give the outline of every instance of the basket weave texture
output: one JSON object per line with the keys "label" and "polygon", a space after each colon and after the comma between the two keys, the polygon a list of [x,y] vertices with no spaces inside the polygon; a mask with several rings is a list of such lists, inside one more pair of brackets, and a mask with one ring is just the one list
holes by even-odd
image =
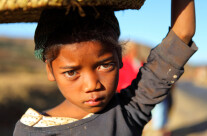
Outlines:
{"label": "basket weave texture", "polygon": [[43,9],[48,8],[65,8],[69,9],[71,7],[76,7],[80,8],[83,6],[106,6],[111,7],[115,10],[132,9],[140,9],[142,5],[143,5],[145,0],[0,0],[0,23],[6,23],[25,22],[37,22]]}

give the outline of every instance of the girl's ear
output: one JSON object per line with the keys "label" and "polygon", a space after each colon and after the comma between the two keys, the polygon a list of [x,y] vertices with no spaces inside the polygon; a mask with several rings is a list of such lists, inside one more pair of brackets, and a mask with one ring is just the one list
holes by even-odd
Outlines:
{"label": "girl's ear", "polygon": [[46,66],[47,76],[49,81],[55,81],[55,78],[52,71],[50,64],[46,62]]}

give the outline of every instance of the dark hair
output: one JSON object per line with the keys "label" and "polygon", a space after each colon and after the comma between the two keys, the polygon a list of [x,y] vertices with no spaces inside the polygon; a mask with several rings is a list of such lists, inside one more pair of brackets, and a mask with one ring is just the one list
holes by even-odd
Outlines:
{"label": "dark hair", "polygon": [[40,54],[42,60],[44,61],[46,60],[51,63],[54,59],[58,56],[60,48],[63,44],[70,44],[78,42],[91,41],[97,41],[105,46],[109,46],[109,48],[114,48],[117,52],[119,59],[120,68],[122,65],[122,53],[121,45],[119,45],[118,40],[120,35],[120,31],[118,22],[112,10],[108,8],[104,7],[95,8],[89,7],[84,7],[85,16],[83,17],[80,16],[78,8],[69,11],[69,12],[66,16],[66,9],[50,9],[43,11],[37,26],[35,34],[35,51],[37,52],[41,51]]}

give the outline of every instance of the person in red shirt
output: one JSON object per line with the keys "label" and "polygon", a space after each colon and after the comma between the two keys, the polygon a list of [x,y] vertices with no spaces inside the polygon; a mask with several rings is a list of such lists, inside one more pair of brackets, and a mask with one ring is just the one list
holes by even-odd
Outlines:
{"label": "person in red shirt", "polygon": [[125,88],[129,85],[130,85],[133,79],[135,79],[139,71],[139,69],[143,64],[142,62],[137,59],[138,49],[137,45],[133,43],[130,42],[124,47],[122,61],[123,62],[123,66],[119,71],[119,80],[117,90],[117,91],[119,94],[120,90]]}

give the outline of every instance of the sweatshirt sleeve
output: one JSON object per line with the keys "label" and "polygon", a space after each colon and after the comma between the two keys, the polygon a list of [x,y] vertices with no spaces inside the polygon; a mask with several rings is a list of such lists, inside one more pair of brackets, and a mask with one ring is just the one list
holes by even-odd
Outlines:
{"label": "sweatshirt sleeve", "polygon": [[130,86],[122,90],[120,95],[121,97],[121,102],[123,102],[124,107],[131,118],[136,121],[139,125],[144,126],[151,118],[151,111],[155,105],[163,100],[167,95],[169,91],[172,86],[180,77],[184,71],[184,66],[191,56],[196,52],[197,48],[193,41],[191,45],[187,45],[171,30],[163,41],[158,46],[151,50],[150,54],[147,60],[147,62],[144,66],[140,68],[140,71],[137,76],[132,82]]}
{"label": "sweatshirt sleeve", "polygon": [[16,123],[15,128],[13,134],[13,136],[29,136],[30,135],[29,130],[28,132],[26,128],[25,130],[25,126],[20,122],[20,120]]}

